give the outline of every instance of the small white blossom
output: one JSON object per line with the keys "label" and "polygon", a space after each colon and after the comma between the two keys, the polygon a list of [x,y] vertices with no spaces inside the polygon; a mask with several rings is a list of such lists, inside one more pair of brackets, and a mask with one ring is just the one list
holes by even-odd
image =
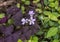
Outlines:
{"label": "small white blossom", "polygon": [[30,16],[29,22],[29,26],[30,25],[34,24],[32,25],[36,24],[34,22],[37,20],[32,18],[34,17],[32,16]]}
{"label": "small white blossom", "polygon": [[34,15],[35,13],[33,11],[29,11],[28,15],[29,14],[30,15]]}
{"label": "small white blossom", "polygon": [[28,19],[23,18],[21,21],[22,21],[22,25],[25,25],[23,24],[28,23]]}
{"label": "small white blossom", "polygon": [[34,23],[36,19],[30,19],[29,21],[29,25],[30,25],[34,24],[32,25],[36,24]]}
{"label": "small white blossom", "polygon": [[22,23],[22,25],[24,25],[26,21],[24,17],[21,21]]}

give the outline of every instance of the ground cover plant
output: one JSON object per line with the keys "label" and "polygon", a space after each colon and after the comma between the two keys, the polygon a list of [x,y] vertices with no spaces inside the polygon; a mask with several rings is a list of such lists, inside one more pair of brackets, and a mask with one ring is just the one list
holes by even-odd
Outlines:
{"label": "ground cover plant", "polygon": [[0,42],[60,42],[60,0],[0,0]]}

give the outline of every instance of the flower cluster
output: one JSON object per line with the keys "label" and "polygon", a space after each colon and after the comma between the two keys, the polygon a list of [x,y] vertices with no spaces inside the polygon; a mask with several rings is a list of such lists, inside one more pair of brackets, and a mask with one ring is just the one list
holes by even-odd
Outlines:
{"label": "flower cluster", "polygon": [[29,14],[30,15],[30,19],[29,19],[22,18],[21,22],[22,20],[22,25],[26,24],[24,23],[29,23],[29,25],[30,25],[34,24],[32,25],[36,24],[34,22],[37,20],[33,18],[34,13],[35,14],[33,11],[29,11],[28,15]]}

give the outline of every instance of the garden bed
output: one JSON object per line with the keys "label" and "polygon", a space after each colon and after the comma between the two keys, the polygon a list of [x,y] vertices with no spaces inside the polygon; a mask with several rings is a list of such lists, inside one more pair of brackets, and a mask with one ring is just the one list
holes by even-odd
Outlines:
{"label": "garden bed", "polygon": [[0,42],[60,42],[60,0],[0,0]]}

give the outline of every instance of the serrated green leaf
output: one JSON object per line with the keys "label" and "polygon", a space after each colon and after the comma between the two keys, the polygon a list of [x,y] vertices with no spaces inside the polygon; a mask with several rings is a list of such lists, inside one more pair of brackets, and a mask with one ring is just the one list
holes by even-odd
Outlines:
{"label": "serrated green leaf", "polygon": [[51,27],[47,33],[46,38],[48,38],[56,35],[58,31],[58,28],[56,27]]}

